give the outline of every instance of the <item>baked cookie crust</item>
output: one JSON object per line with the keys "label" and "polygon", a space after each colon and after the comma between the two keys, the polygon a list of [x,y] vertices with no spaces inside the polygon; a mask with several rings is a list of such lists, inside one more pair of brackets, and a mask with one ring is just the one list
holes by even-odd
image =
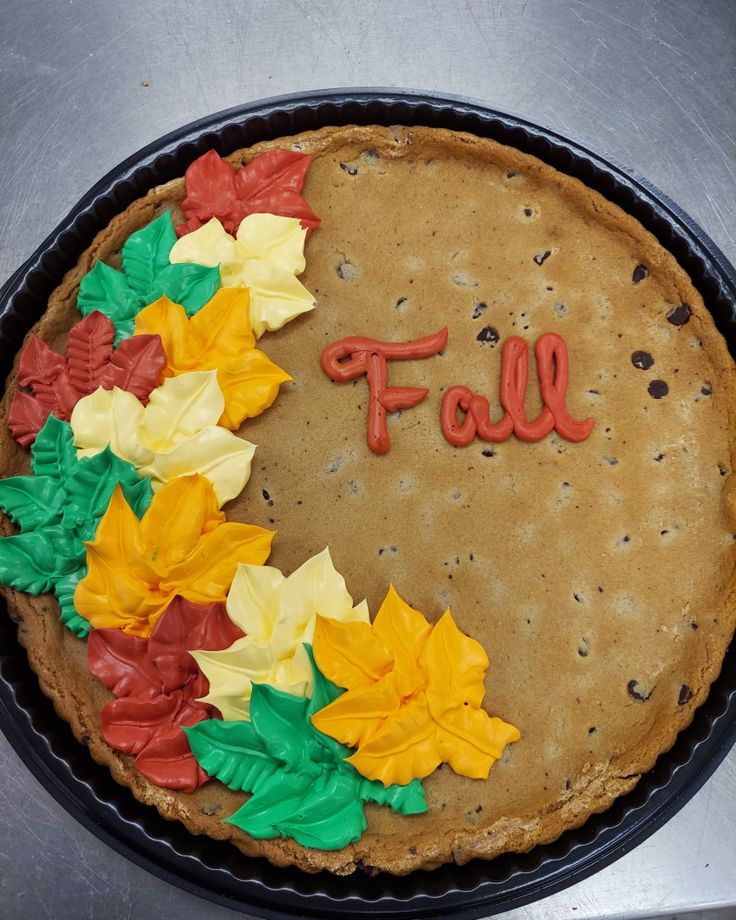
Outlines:
{"label": "baked cookie crust", "polygon": [[[61,625],[55,600],[2,589],[42,689],[92,755],[138,798],[195,833],[232,841],[243,853],[309,871],[402,873],[529,848],[554,839],[632,788],[689,722],[717,676],[736,623],[736,574],[734,562],[734,363],[698,292],[676,260],[635,220],[586,186],[520,151],[471,135],[427,128],[344,127],[324,129],[239,150],[228,159],[240,166],[264,150],[287,146],[313,155],[303,194],[323,221],[307,242],[307,270],[301,279],[317,299],[317,308],[258,345],[294,378],[267,413],[244,424],[240,433],[258,445],[250,482],[225,509],[229,518],[279,530],[270,562],[287,573],[327,545],[355,600],[366,597],[374,614],[389,584],[434,622],[449,605],[460,628],[482,643],[490,656],[486,706],[520,728],[523,738],[507,750],[486,781],[468,780],[443,767],[425,781],[429,812],[407,818],[368,805],[368,828],[359,842],[337,852],[312,851],[287,840],[257,841],[222,821],[246,799],[213,781],[193,793],[174,793],[151,784],[100,738],[99,713],[111,696],[87,670],[85,644]],[[574,445],[553,434],[535,445],[518,441],[454,448],[441,436],[439,408],[444,389],[462,383],[497,404],[502,342],[512,334],[533,341],[545,331],[564,336],[570,356],[569,408],[574,418],[594,417],[597,425],[587,441]],[[320,371],[319,354],[326,345],[348,334],[405,342],[449,326],[448,348],[435,358],[391,364],[391,384],[431,388],[424,403],[389,420],[391,450],[381,457],[370,452],[365,438],[367,384],[334,384]],[[124,239],[167,209],[179,220],[185,183],[179,180],[153,190],[111,221],[58,286],[34,332],[58,350],[75,321],[78,284],[97,258],[115,265]],[[0,409],[0,464],[6,475],[29,472],[28,455],[10,437],[5,424],[16,372],[11,373]],[[532,418],[541,406],[532,372],[526,409]],[[654,359],[646,369],[633,358],[639,351]]]}

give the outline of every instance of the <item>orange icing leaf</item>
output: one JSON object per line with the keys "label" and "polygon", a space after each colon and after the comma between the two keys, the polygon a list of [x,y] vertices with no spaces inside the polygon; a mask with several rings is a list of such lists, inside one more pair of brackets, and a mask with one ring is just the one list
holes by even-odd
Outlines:
{"label": "orange icing leaf", "polygon": [[174,303],[164,296],[141,311],[136,317],[135,335],[148,334],[154,329],[160,335],[167,362],[164,374],[169,377],[200,370],[216,370],[218,383],[225,399],[225,407],[218,424],[230,429],[237,429],[244,419],[255,417],[271,405],[277,396],[280,384],[293,379],[255,347],[255,340],[248,319],[249,296],[248,288],[221,288],[203,308],[190,318],[182,306]]}
{"label": "orange icing leaf", "polygon": [[116,627],[131,635],[146,637],[176,594],[196,603],[224,602],[239,563],[262,564],[268,556],[273,533],[256,526],[225,521],[224,513],[218,511],[213,486],[201,475],[175,478],[164,485],[154,496],[150,506],[140,521],[127,504],[119,486],[114,491],[108,508],[100,522],[94,540],[86,543],[88,574],[78,583],[74,597],[75,606],[97,628]]}
{"label": "orange icing leaf", "polygon": [[353,690],[371,686],[393,668],[393,657],[389,649],[379,640],[370,624],[366,623],[356,623],[355,628],[347,629],[345,623],[319,616],[317,616],[314,635],[314,652],[318,667],[326,674],[321,662],[322,653],[325,652],[325,666],[330,667],[331,681],[340,687]]}
{"label": "orange icing leaf", "polygon": [[334,624],[319,620],[314,635],[314,656],[321,671],[329,680],[346,688],[346,692],[311,717],[318,730],[358,749],[348,760],[368,779],[403,784],[430,774],[441,763],[448,763],[456,773],[473,778],[486,778],[506,745],[521,738],[518,729],[481,709],[488,658],[482,646],[459,630],[448,610],[434,627],[421,614],[405,603],[391,586],[372,626],[353,623]]}

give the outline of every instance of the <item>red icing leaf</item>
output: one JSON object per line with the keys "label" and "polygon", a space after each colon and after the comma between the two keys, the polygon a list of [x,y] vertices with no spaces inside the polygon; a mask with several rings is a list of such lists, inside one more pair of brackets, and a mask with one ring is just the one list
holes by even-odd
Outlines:
{"label": "red icing leaf", "polygon": [[129,391],[146,404],[150,392],[157,387],[161,381],[166,363],[166,358],[159,335],[136,335],[122,341],[117,349],[113,352],[101,385],[108,389],[115,387]]}
{"label": "red icing leaf", "polygon": [[202,682],[196,696],[204,696],[208,691],[208,684],[192,657],[187,650],[192,649],[221,650],[227,648],[237,639],[243,637],[243,632],[228,618],[224,604],[196,605],[177,595],[170,605],[165,614],[157,623],[149,639],[148,653],[157,668],[164,691],[170,691],[200,677]]}
{"label": "red icing leaf", "polygon": [[210,151],[191,164],[185,175],[187,196],[181,204],[187,221],[176,228],[179,236],[197,229],[213,217],[217,217],[229,233],[235,234],[243,218],[254,213],[267,213],[300,219],[302,226],[310,230],[318,226],[321,221],[300,194],[311,159],[307,154],[277,149],[260,154],[239,171],[214,151]]}
{"label": "red icing leaf", "polygon": [[50,385],[67,366],[63,356],[57,354],[48,345],[35,335],[31,335],[20,357],[18,368],[18,383],[22,386],[32,387],[36,384],[43,384]]}
{"label": "red icing leaf", "polygon": [[220,716],[215,707],[196,701],[208,692],[208,682],[187,649],[219,650],[226,648],[244,633],[228,619],[224,604],[197,605],[176,596],[147,639],[129,636],[116,629],[93,630],[88,639],[88,663],[91,671],[119,698],[107,704],[101,712],[101,728],[104,739],[114,749],[136,756],[136,767],[152,782],[170,788],[192,791],[208,778],[194,759],[181,726]]}
{"label": "red icing leaf", "polygon": [[138,637],[130,636],[115,628],[95,629],[89,635],[87,647],[89,669],[109,690],[119,697],[133,696],[151,698],[160,695],[160,683],[156,668],[147,656],[147,640]]}
{"label": "red icing leaf", "polygon": [[[178,725],[170,729],[162,731],[146,745],[135,761],[135,766],[148,780],[161,787],[193,792],[209,778],[192,753],[186,735]],[[199,711],[195,720],[188,724],[195,724],[209,717],[206,711]]]}
{"label": "red icing leaf", "polygon": [[162,382],[166,359],[159,336],[139,336],[123,341],[117,349],[113,349],[115,329],[111,320],[99,311],[94,311],[69,330],[66,355],[57,354],[35,336],[31,337],[21,356],[18,368],[18,381],[21,386],[30,386],[33,395],[17,392],[8,421],[10,431],[24,447],[30,446],[50,413],[67,422],[77,402],[100,386],[110,390],[114,385],[127,390],[145,401],[152,390]]}
{"label": "red icing leaf", "polygon": [[67,366],[71,383],[77,391],[86,395],[92,393],[99,385],[113,351],[115,328],[111,320],[99,311],[93,311],[70,330],[67,343]]}
{"label": "red icing leaf", "polygon": [[7,421],[10,432],[22,447],[29,448],[36,436],[47,420],[50,410],[42,406],[40,402],[32,395],[21,391],[15,391],[9,410]]}

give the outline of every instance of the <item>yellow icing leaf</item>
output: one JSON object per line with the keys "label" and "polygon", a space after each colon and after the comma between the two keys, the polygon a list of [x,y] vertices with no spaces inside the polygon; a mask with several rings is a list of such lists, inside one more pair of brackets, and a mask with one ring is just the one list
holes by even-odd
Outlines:
{"label": "yellow icing leaf", "polygon": [[292,379],[262,352],[254,348],[255,341],[248,322],[248,291],[245,287],[219,290],[210,301],[190,319],[182,306],[174,303],[164,296],[144,309],[136,317],[135,334],[160,334],[167,361],[165,376],[170,377],[185,375],[192,371],[215,370],[224,401],[224,408],[217,423],[229,429],[237,429],[245,418],[255,417],[271,405],[277,396],[280,384]]}
{"label": "yellow icing leaf", "polygon": [[258,339],[266,330],[274,331],[303,313],[313,309],[315,302],[313,297],[296,278],[305,268],[303,251],[306,234],[298,219],[265,214],[251,214],[241,222],[236,238],[231,237],[217,219],[213,218],[197,230],[182,237],[174,245],[170,254],[171,263],[189,262],[220,267],[223,288],[247,287],[250,297],[248,312],[251,326]]}
{"label": "yellow icing leaf", "polygon": [[148,405],[144,407],[135,396],[117,388],[107,392],[101,388],[79,401],[72,412],[71,423],[79,456],[90,456],[99,452],[109,443],[112,451],[135,466],[142,475],[151,475],[154,492],[173,478],[199,473],[207,477],[213,483],[219,506],[235,497],[242,489],[249,478],[254,445],[217,426],[217,421],[224,410],[224,399],[217,380],[217,371],[190,372],[167,380],[151,394]]}
{"label": "yellow icing leaf", "polygon": [[317,614],[332,620],[368,624],[368,611],[364,602],[354,607],[343,578],[334,568],[328,548],[307,561],[287,578],[277,569],[266,566],[241,565],[234,578],[227,600],[228,616],[247,634],[224,651],[191,651],[209,682],[210,690],[204,700],[218,708],[225,718],[249,718],[247,714],[252,682],[266,683],[288,692],[304,695],[312,690],[312,671],[302,643],[312,641]]}
{"label": "yellow icing leaf", "polygon": [[423,649],[423,668],[430,678],[427,694],[430,707],[436,714],[447,706],[448,699],[461,700],[474,707],[480,707],[484,694],[484,677],[489,665],[488,656],[480,643],[460,632],[450,612],[446,611],[432,630]]}
{"label": "yellow icing leaf", "polygon": [[[423,778],[432,773],[443,760],[437,748],[434,724],[429,716],[426,699],[420,697],[395,710],[391,717],[386,720],[380,731],[347,760],[364,776],[379,780],[386,785],[393,783],[406,784],[416,777]],[[315,716],[312,721],[317,725]]]}
{"label": "yellow icing leaf", "polygon": [[[372,684],[348,692],[340,696],[332,703],[312,716],[312,722],[318,729],[352,747],[361,746],[370,742],[384,729],[386,721],[396,717],[404,708],[394,673],[390,672]],[[426,709],[426,700],[422,698],[423,704]]]}
{"label": "yellow icing leaf", "polygon": [[418,612],[406,604],[392,586],[371,627],[351,622],[337,625],[319,622],[314,635],[314,655],[319,668],[328,679],[347,689],[345,693],[311,717],[316,728],[345,744],[359,748],[349,760],[367,779],[403,784],[432,772],[439,763],[448,763],[457,773],[473,778],[485,778],[507,744],[520,739],[518,729],[481,709],[488,659],[483,647],[460,631],[448,610],[434,627]]}
{"label": "yellow icing leaf", "polygon": [[[345,624],[328,620],[318,615],[314,632],[315,659],[320,670],[326,674],[329,668],[330,680],[338,686],[346,689],[355,690],[371,686],[393,668],[393,656],[386,646],[375,634],[375,630],[367,623],[352,624],[348,629]],[[324,655],[324,667],[321,660]]]}
{"label": "yellow icing leaf", "polygon": [[98,527],[95,539],[86,544],[88,573],[77,585],[74,597],[75,608],[97,628],[116,627],[132,635],[147,636],[174,596],[179,594],[195,603],[223,602],[239,563],[260,564],[267,558],[273,533],[252,525],[228,522],[218,510],[212,485],[206,478],[196,475],[172,480],[161,488],[140,521],[128,506],[118,485]]}

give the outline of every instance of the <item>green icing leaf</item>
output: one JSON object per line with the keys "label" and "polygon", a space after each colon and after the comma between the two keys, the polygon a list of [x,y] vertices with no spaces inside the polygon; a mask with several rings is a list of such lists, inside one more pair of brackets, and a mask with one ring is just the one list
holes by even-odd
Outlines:
{"label": "green icing leaf", "polygon": [[291,770],[313,775],[320,772],[320,765],[325,759],[324,751],[317,742],[315,731],[306,716],[308,699],[289,694],[264,684],[253,684],[250,703],[251,723],[269,752]]}
{"label": "green icing leaf", "polygon": [[353,751],[316,730],[310,717],[344,692],[329,681],[318,670],[310,646],[305,644],[313,672],[313,696],[307,699],[288,694],[264,684],[253,684],[250,705],[251,722],[209,720],[185,729],[194,755],[204,770],[233,789],[253,792],[252,797],[227,820],[256,838],[291,837],[302,845],[326,850],[339,849],[358,839],[366,826],[364,802],[386,805],[403,814],[417,814],[427,810],[423,787],[418,779],[405,786],[385,786],[363,778],[346,759]]}
{"label": "green icing leaf", "polygon": [[124,274],[98,260],[90,272],[85,275],[81,281],[77,304],[79,310],[85,316],[94,311],[100,311],[111,319],[117,330],[124,322],[129,322],[132,326],[138,305],[138,296],[131,290]]}
{"label": "green icing leaf", "polygon": [[300,774],[290,774],[286,783],[284,777],[275,776],[263,784],[257,795],[252,797],[226,821],[239,827],[255,838],[290,837],[303,846],[335,851],[359,839],[367,823],[362,805],[355,795],[355,782],[338,771],[328,771],[315,778]]}
{"label": "green icing leaf", "polygon": [[87,574],[87,568],[84,562],[78,569],[56,580],[54,586],[54,590],[60,606],[60,615],[62,623],[79,637],[85,639],[92,628],[90,622],[78,613],[74,605],[74,594],[77,583]]}
{"label": "green icing leaf", "polygon": [[63,522],[66,527],[76,529],[83,540],[93,540],[99,521],[106,510],[115,487],[120,482],[127,502],[139,518],[148,507],[152,497],[151,478],[140,479],[133,465],[113,454],[109,447],[92,457],[80,460],[75,471],[64,483],[67,499],[63,513]]}
{"label": "green icing leaf", "polygon": [[256,791],[264,781],[281,771],[279,761],[269,753],[266,746],[256,733],[252,723],[241,721],[226,722],[213,718],[184,729],[192,751],[200,764],[205,771],[233,790]]}
{"label": "green icing leaf", "polygon": [[60,517],[64,502],[63,492],[58,488],[58,482],[50,476],[16,476],[0,480],[0,506],[20,527],[22,531],[36,530],[41,527],[60,522]]}
{"label": "green icing leaf", "polygon": [[133,465],[119,458],[107,448],[93,457],[77,460],[71,426],[51,414],[33,444],[31,464],[36,475],[13,477],[0,481],[0,505],[21,527],[22,533],[0,539],[0,581],[32,594],[44,593],[53,589],[59,601],[62,622],[79,636],[85,637],[91,629],[90,623],[74,608],[74,592],[77,583],[86,573],[86,550],[83,542],[94,538],[100,519],[107,509],[114,488],[120,483],[127,501],[138,517],[142,516],[152,500],[151,479],[139,477]]}
{"label": "green icing leaf", "polygon": [[424,787],[419,779],[415,779],[406,785],[393,785],[386,787],[379,781],[373,781],[362,778],[360,793],[361,801],[390,806],[393,810],[406,815],[419,814],[427,811],[427,807]]}
{"label": "green icing leaf", "polygon": [[188,316],[192,316],[210,300],[221,286],[220,267],[211,267],[190,263],[177,263],[168,265],[158,274],[155,284],[155,295],[149,302],[157,299],[164,294],[172,301],[183,306]]}
{"label": "green icing leaf", "polygon": [[139,311],[165,294],[171,300],[182,305],[190,317],[210,300],[221,284],[219,268],[187,263],[170,265],[169,256],[176,237],[171,215],[167,212],[127,238],[122,250],[122,273],[99,261],[81,281],[77,306],[84,315],[98,309],[111,319],[116,329],[115,344],[133,335],[136,315]]}
{"label": "green icing leaf", "polygon": [[168,255],[177,239],[170,213],[166,212],[145,227],[129,236],[122,248],[122,262],[123,270],[131,290],[140,297],[146,298],[154,288],[157,275],[170,264]]}
{"label": "green icing leaf", "polygon": [[51,414],[37,436],[31,450],[31,466],[36,476],[44,476],[52,478],[59,484],[63,483],[74,471],[78,464],[73,433],[70,425]]}
{"label": "green icing leaf", "polygon": [[34,531],[6,537],[0,540],[0,580],[14,588],[34,595],[50,591],[56,579],[77,569],[83,556],[83,546],[77,538],[62,526],[54,525]]}

